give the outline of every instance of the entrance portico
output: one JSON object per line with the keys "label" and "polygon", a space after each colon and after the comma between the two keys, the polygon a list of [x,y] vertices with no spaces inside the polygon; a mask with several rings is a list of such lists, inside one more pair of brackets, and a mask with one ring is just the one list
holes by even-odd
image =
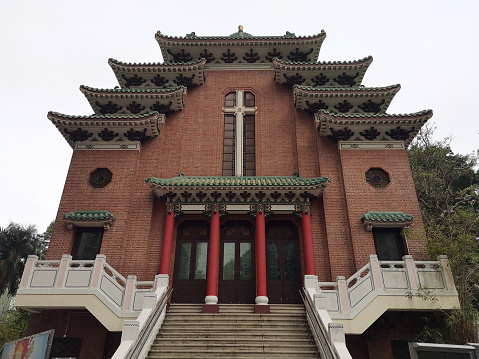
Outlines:
{"label": "entrance portico", "polygon": [[[280,303],[287,300],[288,290],[298,291],[293,285],[295,277],[300,279],[299,244],[292,240],[283,241],[280,237],[267,239],[265,218],[272,214],[296,215],[302,218],[303,255],[305,263],[305,275],[315,275],[310,215],[310,202],[320,196],[330,180],[324,177],[306,179],[298,176],[268,177],[192,177],[181,175],[171,179],[148,178],[146,182],[153,190],[156,195],[164,200],[166,205],[166,219],[160,269],[160,273],[167,274],[170,268],[173,239],[174,218],[180,215],[195,214],[201,213],[210,218],[205,302],[204,312],[214,313],[218,311],[218,303],[241,302],[254,301],[256,313],[269,313],[268,287],[274,288],[274,300]],[[246,226],[241,231],[241,223],[235,224],[242,233],[232,234],[228,238],[226,229],[221,227],[220,218],[229,214],[248,214],[255,217],[254,228]],[[198,263],[198,245],[193,241],[185,258],[189,258],[185,268],[192,268]],[[188,277],[197,275],[192,269],[188,269]],[[176,256],[181,256],[183,248],[177,247]],[[250,299],[248,292],[255,290],[256,295],[252,294]],[[195,259],[192,255],[191,247],[195,252]],[[176,262],[187,260],[180,257]],[[219,295],[218,286],[223,296]]]}

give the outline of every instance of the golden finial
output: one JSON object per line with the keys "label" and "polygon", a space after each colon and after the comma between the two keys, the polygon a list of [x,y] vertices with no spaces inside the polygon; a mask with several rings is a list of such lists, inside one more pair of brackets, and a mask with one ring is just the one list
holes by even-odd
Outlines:
{"label": "golden finial", "polygon": [[243,25],[239,25],[238,28],[239,32],[243,32]]}

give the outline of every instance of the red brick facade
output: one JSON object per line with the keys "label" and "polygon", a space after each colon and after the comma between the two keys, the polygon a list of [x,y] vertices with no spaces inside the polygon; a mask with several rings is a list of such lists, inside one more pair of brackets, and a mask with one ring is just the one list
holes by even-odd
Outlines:
{"label": "red brick facade", "polygon": [[[248,71],[207,71],[205,84],[188,90],[184,109],[167,116],[165,125],[161,125],[161,135],[145,143],[139,151],[74,151],[57,216],[47,257],[53,260],[71,252],[75,231],[67,229],[63,217],[65,213],[76,211],[108,210],[116,217],[113,227],[105,231],[100,252],[106,255],[108,263],[125,277],[132,274],[137,275],[139,280],[152,280],[159,270],[165,219],[165,205],[144,182],[147,177],[172,178],[182,172],[187,176],[221,176],[222,170],[224,120],[222,110],[225,94],[235,90],[249,90],[255,95],[257,111],[255,116],[256,176],[291,176],[295,171],[305,178],[325,176],[332,180],[322,196],[311,204],[315,269],[320,281],[334,281],[337,276],[350,276],[368,261],[368,255],[376,253],[372,232],[366,230],[360,217],[368,211],[397,211],[414,215],[413,230],[422,231],[422,222],[413,182],[405,150],[339,150],[337,143],[325,137],[319,137],[314,119],[310,113],[295,108],[292,91],[285,86],[273,82],[274,70],[253,70]],[[68,335],[84,336],[81,358],[102,358],[107,332],[89,313],[72,313],[83,320],[71,320]],[[47,311],[33,315],[29,331],[36,332],[55,326],[57,336],[63,335],[68,311]],[[366,182],[365,173],[372,167],[382,168],[390,174],[391,183],[385,188],[374,188]],[[97,168],[108,168],[113,174],[112,182],[104,188],[93,188],[89,183],[89,174]],[[274,214],[266,221],[283,220],[292,221],[298,228],[301,243],[301,220],[295,216]],[[412,239],[408,243],[409,253],[416,257],[422,253],[424,242]],[[175,220],[174,240],[177,228],[184,220],[210,220],[204,215],[182,215]],[[229,220],[248,220],[254,225],[254,218],[247,215],[226,215],[221,220],[222,224]],[[173,242],[169,278],[173,278],[175,250],[176,246]],[[303,252],[301,244],[301,267],[304,274]]]}

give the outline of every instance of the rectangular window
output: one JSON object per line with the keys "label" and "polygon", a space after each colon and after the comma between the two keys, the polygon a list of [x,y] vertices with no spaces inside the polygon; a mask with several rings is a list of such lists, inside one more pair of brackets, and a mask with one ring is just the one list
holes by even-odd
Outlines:
{"label": "rectangular window", "polygon": [[94,260],[96,256],[100,251],[102,239],[104,231],[104,227],[96,227],[92,228],[86,227],[77,227],[76,234],[72,249],[72,255],[73,259],[82,260]]}
{"label": "rectangular window", "polygon": [[379,260],[392,261],[401,261],[403,256],[406,254],[406,247],[403,239],[401,234],[402,228],[373,228],[373,234],[376,250],[377,255]]}

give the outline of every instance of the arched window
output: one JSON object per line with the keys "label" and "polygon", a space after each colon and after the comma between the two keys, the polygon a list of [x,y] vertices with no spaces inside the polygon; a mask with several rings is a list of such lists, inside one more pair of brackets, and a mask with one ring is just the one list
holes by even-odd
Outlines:
{"label": "arched window", "polygon": [[223,176],[255,176],[255,114],[256,110],[255,103],[255,97],[253,93],[241,90],[228,93],[225,97],[225,107],[223,108],[224,116],[224,137],[223,170]]}

